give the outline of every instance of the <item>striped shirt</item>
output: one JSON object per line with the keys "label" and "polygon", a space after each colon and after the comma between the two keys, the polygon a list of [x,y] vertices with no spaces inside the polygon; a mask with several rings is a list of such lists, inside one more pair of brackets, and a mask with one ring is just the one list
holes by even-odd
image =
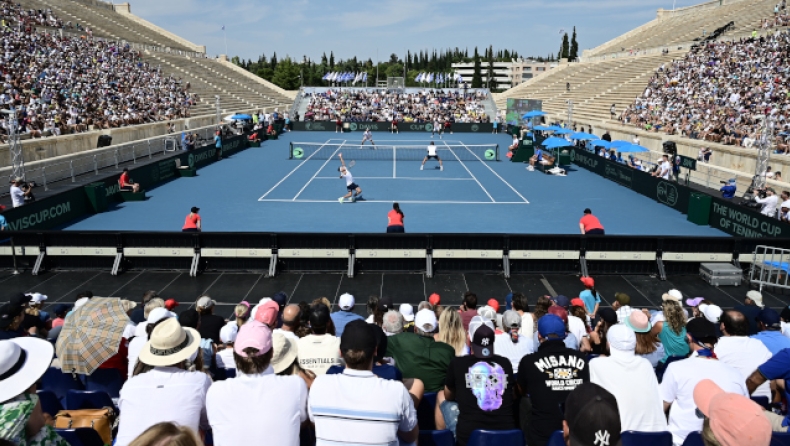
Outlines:
{"label": "striped shirt", "polygon": [[413,402],[402,382],[381,379],[369,371],[354,370],[346,368],[342,374],[318,376],[311,387],[308,402],[309,419],[315,423],[317,446],[355,445],[376,446],[399,446],[399,441],[397,435],[398,431],[410,432],[417,424],[416,412]]}

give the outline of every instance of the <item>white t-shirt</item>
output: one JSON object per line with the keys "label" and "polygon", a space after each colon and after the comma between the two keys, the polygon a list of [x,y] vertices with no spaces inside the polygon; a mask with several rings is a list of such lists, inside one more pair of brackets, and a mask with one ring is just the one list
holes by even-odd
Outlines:
{"label": "white t-shirt", "polygon": [[519,339],[517,343],[512,342],[510,334],[508,332],[495,335],[494,352],[498,355],[507,358],[511,363],[514,373],[518,373],[518,367],[521,359],[528,354],[534,353],[535,349],[532,337],[529,337],[519,334]]}
{"label": "white t-shirt", "polygon": [[790,338],[790,323],[782,322],[781,323],[781,331],[783,335],[789,338]]}
{"label": "white t-shirt", "polygon": [[521,326],[519,330],[519,334],[523,335],[531,339],[535,331],[534,328],[534,320],[532,314],[528,312],[524,312],[521,316]]}
{"label": "white t-shirt", "polygon": [[233,353],[233,348],[220,348],[217,353],[215,357],[216,363],[217,368],[232,369],[236,369],[235,359]]}
{"label": "white t-shirt", "polygon": [[279,333],[294,340],[298,341],[299,339],[297,335],[294,332],[281,329],[278,328],[273,331],[273,333]]}
{"label": "white t-shirt", "polygon": [[345,179],[347,187],[354,183],[353,177],[348,169],[346,169],[345,174],[342,174],[341,177],[343,177]]}
{"label": "white t-shirt", "polygon": [[671,172],[671,164],[667,161],[662,161],[660,165],[660,175],[662,179],[668,180]]}
{"label": "white t-shirt", "polygon": [[366,130],[363,134],[363,140],[372,140],[372,135],[370,131],[368,130]]}
{"label": "white t-shirt", "polygon": [[[761,365],[771,358],[772,354],[762,342],[753,338],[742,336],[723,336],[719,340],[714,349],[716,355],[720,361],[727,364],[738,371],[741,375],[744,381]],[[770,398],[770,383],[766,382],[761,385],[753,392],[752,396],[765,396]]]}
{"label": "white t-shirt", "polygon": [[585,323],[582,319],[572,315],[568,315],[568,331],[573,334],[580,343],[583,338],[588,336]]}
{"label": "white t-shirt", "polygon": [[10,193],[13,207],[18,207],[24,205],[24,193],[22,189],[14,185],[12,185],[10,189]]}
{"label": "white t-shirt", "polygon": [[317,375],[321,375],[325,374],[328,368],[333,365],[339,364],[339,360],[340,338],[328,334],[324,335],[314,335],[312,334],[298,340],[298,360],[301,367],[306,370],[311,370]]}
{"label": "white t-shirt", "polygon": [[611,356],[596,358],[589,362],[591,382],[599,385],[614,395],[618,404],[621,421],[621,429],[648,432],[658,432],[667,430],[667,424],[660,395],[658,382],[653,368],[648,360],[630,353],[621,352],[611,348]]}
{"label": "white t-shirt", "polygon": [[669,414],[669,430],[673,436],[673,445],[680,446],[684,442],[686,437],[691,432],[702,430],[703,420],[696,415],[696,405],[693,399],[693,392],[696,385],[703,379],[709,379],[715,382],[725,392],[738,394],[748,398],[749,396],[745,383],[739,372],[728,365],[718,360],[692,356],[692,357],[669,364],[659,387],[662,402],[672,403]]}
{"label": "white t-shirt", "polygon": [[435,156],[436,154],[436,146],[434,145],[428,145],[427,148],[428,156]]}
{"label": "white t-shirt", "polygon": [[127,348],[128,370],[128,378],[131,378],[139,356],[139,354],[142,349],[147,341],[147,335],[141,336],[135,336],[129,343]]}
{"label": "white t-shirt", "polygon": [[168,421],[191,428],[196,432],[200,429],[206,430],[209,426],[206,414],[206,394],[212,383],[208,375],[201,372],[191,372],[172,367],[156,367],[150,371],[131,378],[121,387],[118,408],[122,414],[116,442],[116,446],[126,446],[150,427],[161,422]]}
{"label": "white t-shirt", "polygon": [[252,375],[238,374],[236,378],[216,382],[209,390],[206,399],[207,415],[213,431],[214,445],[238,445],[251,444],[250,427],[254,426],[255,431],[262,433],[271,440],[276,439],[277,445],[292,446],[299,445],[299,425],[307,419],[307,403],[308,391],[304,380],[297,376],[277,376],[271,366],[261,374]]}
{"label": "white t-shirt", "polygon": [[318,376],[311,387],[308,402],[308,411],[310,419],[315,425],[317,441],[316,446],[335,446],[341,444],[363,444],[373,446],[399,446],[399,441],[397,435],[397,431],[410,432],[417,424],[416,412],[412,399],[402,383],[379,378],[369,371],[359,371],[346,368],[342,374],[326,375]]}

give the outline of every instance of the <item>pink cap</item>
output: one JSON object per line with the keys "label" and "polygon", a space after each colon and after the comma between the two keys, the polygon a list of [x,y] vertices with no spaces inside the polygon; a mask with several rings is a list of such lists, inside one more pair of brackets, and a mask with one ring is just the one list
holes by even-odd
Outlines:
{"label": "pink cap", "polygon": [[428,300],[430,304],[435,306],[440,304],[440,295],[436,293],[434,293],[430,295]]}
{"label": "pink cap", "polygon": [[702,413],[710,419],[710,427],[715,437],[722,446],[753,445],[770,445],[772,430],[770,421],[763,415],[761,407],[749,399],[741,395],[724,392],[719,386],[709,379],[700,381],[696,386],[693,393],[694,402]]}
{"label": "pink cap", "polygon": [[274,327],[276,324],[279,311],[279,306],[274,300],[270,300],[260,305],[254,316],[255,320],[267,325],[270,327]]}
{"label": "pink cap", "polygon": [[594,287],[594,282],[593,278],[586,276],[585,277],[581,277],[581,281],[584,286],[590,288]]}
{"label": "pink cap", "polygon": [[497,300],[493,298],[492,298],[487,301],[487,305],[493,308],[495,312],[498,312],[499,310],[499,304]]}
{"label": "pink cap", "polygon": [[243,325],[239,330],[234,345],[234,352],[243,357],[248,357],[244,349],[251,347],[258,350],[257,356],[263,355],[272,349],[272,330],[266,325],[257,320],[252,320]]}

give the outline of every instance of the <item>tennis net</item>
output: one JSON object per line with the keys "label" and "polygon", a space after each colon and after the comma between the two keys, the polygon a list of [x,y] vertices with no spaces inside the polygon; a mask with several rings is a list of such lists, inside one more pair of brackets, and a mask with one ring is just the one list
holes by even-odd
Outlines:
{"label": "tennis net", "polygon": [[[427,145],[379,145],[373,146],[368,144],[361,146],[357,143],[332,144],[291,142],[289,148],[289,159],[298,160],[325,160],[336,157],[342,153],[345,160],[410,161],[422,161],[427,154]],[[499,161],[499,148],[497,144],[485,144],[483,145],[436,145],[436,153],[444,161]]]}

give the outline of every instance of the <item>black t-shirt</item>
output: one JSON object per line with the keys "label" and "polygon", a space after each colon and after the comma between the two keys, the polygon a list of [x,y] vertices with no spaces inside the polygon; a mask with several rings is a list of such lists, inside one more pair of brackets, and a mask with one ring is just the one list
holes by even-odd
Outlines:
{"label": "black t-shirt", "polygon": [[199,332],[202,338],[206,339],[210,339],[217,344],[221,343],[219,333],[221,329],[225,324],[225,319],[217,315],[209,314],[211,315],[201,315],[200,319]]}
{"label": "black t-shirt", "polygon": [[589,382],[589,373],[586,356],[578,351],[567,348],[561,340],[549,340],[540,345],[537,352],[523,357],[519,364],[518,384],[524,394],[529,394],[532,406],[531,424],[529,428],[532,436],[535,440],[543,442],[548,440],[554,431],[562,429],[563,414],[559,404],[564,403],[570,392],[583,383]]}
{"label": "black t-shirt", "polygon": [[515,380],[510,361],[503,357],[496,355],[488,359],[481,359],[470,355],[453,358],[449,364],[446,381],[446,386],[453,391],[459,407],[459,415],[456,433],[457,444],[462,446],[466,444],[471,433],[476,429],[499,430],[515,429],[514,406],[514,390]]}
{"label": "black t-shirt", "polygon": [[26,313],[22,322],[21,327],[22,331],[27,332],[29,331],[29,329],[34,327],[38,330],[42,330],[46,328],[46,323],[38,316],[31,315]]}

